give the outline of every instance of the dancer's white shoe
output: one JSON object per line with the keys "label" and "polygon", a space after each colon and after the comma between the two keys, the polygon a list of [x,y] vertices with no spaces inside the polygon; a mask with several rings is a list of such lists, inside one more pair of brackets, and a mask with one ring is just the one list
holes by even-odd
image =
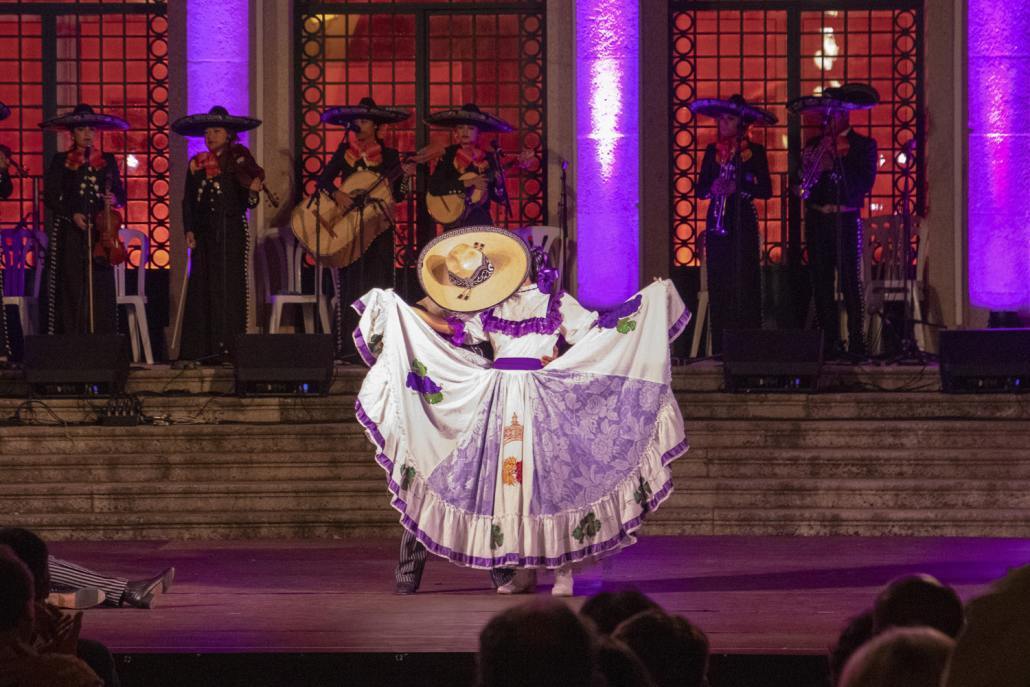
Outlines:
{"label": "dancer's white shoe", "polygon": [[537,578],[535,569],[522,568],[517,570],[511,580],[497,588],[497,593],[506,595],[531,593],[535,591]]}
{"label": "dancer's white shoe", "polygon": [[552,595],[566,597],[573,596],[574,581],[571,566],[564,566],[555,570],[555,582],[551,591]]}

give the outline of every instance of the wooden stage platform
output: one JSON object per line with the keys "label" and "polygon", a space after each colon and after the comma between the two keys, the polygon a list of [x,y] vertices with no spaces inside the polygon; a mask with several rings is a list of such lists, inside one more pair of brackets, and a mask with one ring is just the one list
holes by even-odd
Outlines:
{"label": "wooden stage platform", "polygon": [[[105,641],[116,653],[307,652],[475,652],[479,630],[495,612],[526,599],[493,594],[487,572],[457,567],[431,555],[420,593],[409,597],[393,594],[393,573],[400,529],[395,537],[333,541],[107,542],[60,542],[52,544],[52,553],[104,571],[131,576],[147,574],[173,564],[177,570],[175,586],[149,611],[101,608],[86,612],[84,634]],[[908,573],[927,572],[956,587],[967,598],[1013,567],[1030,563],[1030,539],[787,537],[642,537],[637,545],[576,575],[576,595],[567,602],[577,608],[588,594],[634,587],[700,625],[710,637],[714,653],[822,654],[847,619],[870,605],[877,590],[890,579]],[[551,577],[544,574],[538,594],[549,594]]]}

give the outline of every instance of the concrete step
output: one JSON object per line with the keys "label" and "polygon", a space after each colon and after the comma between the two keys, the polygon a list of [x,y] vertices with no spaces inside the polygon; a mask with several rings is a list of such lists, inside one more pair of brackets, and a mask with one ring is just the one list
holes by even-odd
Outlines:
{"label": "concrete step", "polygon": [[1030,511],[1000,507],[943,512],[936,510],[904,509],[895,510],[853,509],[778,509],[744,510],[729,508],[688,508],[664,506],[646,522],[644,533],[666,535],[691,533],[699,535],[860,536],[1026,537],[1030,531]]}
{"label": "concrete step", "polygon": [[389,501],[384,479],[351,481],[341,480],[327,481],[249,482],[211,483],[125,482],[101,484],[69,483],[7,484],[0,486],[0,505],[5,512],[15,514],[43,513],[76,515],[86,513],[136,514],[157,512],[178,513],[220,512],[225,510],[255,512],[287,510],[332,510],[342,508],[364,510],[389,509]]}
{"label": "concrete step", "polygon": [[916,509],[942,513],[986,509],[1002,504],[1011,509],[1025,509],[1030,519],[1030,481],[956,480],[925,479],[889,480],[863,479],[747,479],[728,479],[680,480],[675,483],[675,490],[668,503],[674,507],[705,507],[743,511],[754,510],[768,511],[778,509],[854,509],[897,510]]}
{"label": "concrete step", "polygon": [[108,455],[44,455],[8,456],[0,454],[0,472],[8,484],[27,484],[49,482],[65,483],[84,482],[92,483],[145,481],[186,482],[193,483],[255,480],[272,481],[314,481],[383,479],[384,472],[373,460],[372,451],[361,452],[303,452],[284,456],[273,453],[122,454]]}
{"label": "concrete step", "polygon": [[366,510],[347,508],[312,510],[237,511],[109,513],[77,513],[73,518],[61,513],[11,515],[5,518],[6,524],[30,528],[48,540],[161,540],[283,538],[337,538],[347,536],[387,536],[400,538],[399,515],[384,502],[384,507]]}

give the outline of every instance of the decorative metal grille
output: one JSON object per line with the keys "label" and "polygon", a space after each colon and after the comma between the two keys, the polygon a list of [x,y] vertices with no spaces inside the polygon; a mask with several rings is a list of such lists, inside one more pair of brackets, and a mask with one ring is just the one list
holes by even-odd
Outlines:
{"label": "decorative metal grille", "polygon": [[[534,151],[540,163],[533,171],[509,176],[508,187],[513,212],[495,211],[495,220],[505,227],[546,222],[544,164],[545,132],[544,63],[544,3],[453,2],[468,6],[457,11],[446,2],[381,2],[382,9],[365,3],[298,1],[297,147],[304,193],[313,192],[317,178],[346,133],[338,127],[327,127],[318,120],[326,106],[355,102],[369,94],[380,104],[409,108],[414,116],[384,132],[384,140],[404,155],[434,141],[449,143],[449,132],[426,128],[422,119],[431,111],[472,102],[512,122],[517,132],[497,136],[501,149],[512,154],[526,147]],[[412,266],[416,255],[405,251],[413,231],[421,242],[439,230],[424,214],[419,218],[410,201],[398,207],[396,251],[397,266]],[[424,190],[424,178],[416,185]]]}
{"label": "decorative metal grille", "polygon": [[876,138],[881,154],[877,181],[864,212],[865,216],[900,213],[904,197],[910,198],[910,209],[918,214],[923,205],[925,183],[921,149],[909,142],[922,140],[922,123],[915,114],[922,110],[921,13],[917,3],[897,2],[885,9],[854,9],[856,2],[842,3],[848,8],[826,9],[826,2],[782,2],[770,10],[745,9],[745,3],[671,1],[672,38],[671,77],[673,268],[698,265],[697,240],[704,226],[707,203],[696,198],[694,186],[705,146],[715,138],[714,123],[694,118],[686,105],[695,98],[726,97],[737,92],[759,105],[771,109],[781,120],[778,126],[753,130],[753,139],[767,147],[773,180],[774,198],[756,204],[763,235],[763,263],[780,265],[786,261],[791,240],[800,241],[800,204],[787,198],[787,176],[798,158],[797,149],[814,131],[789,118],[783,106],[791,96],[818,93],[824,87],[851,81],[870,82],[881,94],[881,104],[869,111],[853,114],[852,124]]}
{"label": "decorative metal grille", "polygon": [[[68,134],[40,134],[37,124],[47,117],[86,102],[103,111],[123,117],[130,123],[129,131],[103,133],[102,148],[115,154],[126,183],[127,203],[124,213],[126,226],[149,234],[151,241],[150,254],[144,262],[151,268],[169,268],[168,33],[165,2],[161,1],[91,3],[89,8],[77,3],[33,3],[24,1],[18,4],[0,3],[0,32],[6,44],[17,44],[17,53],[0,55],[0,99],[12,105],[13,117],[0,124],[0,141],[8,144],[35,176],[42,173],[52,151],[65,149],[70,143]],[[0,204],[0,223],[16,222],[30,210],[31,183],[23,179],[11,200]],[[142,259],[138,246],[129,251],[131,264],[138,267]]]}

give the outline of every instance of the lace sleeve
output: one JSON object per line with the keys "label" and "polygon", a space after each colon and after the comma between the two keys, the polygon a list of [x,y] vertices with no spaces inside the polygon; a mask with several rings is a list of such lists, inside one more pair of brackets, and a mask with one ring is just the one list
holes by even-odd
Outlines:
{"label": "lace sleeve", "polygon": [[597,313],[585,308],[572,296],[566,293],[561,296],[560,310],[562,318],[560,329],[562,335],[569,344],[575,344],[590,330],[597,319]]}

